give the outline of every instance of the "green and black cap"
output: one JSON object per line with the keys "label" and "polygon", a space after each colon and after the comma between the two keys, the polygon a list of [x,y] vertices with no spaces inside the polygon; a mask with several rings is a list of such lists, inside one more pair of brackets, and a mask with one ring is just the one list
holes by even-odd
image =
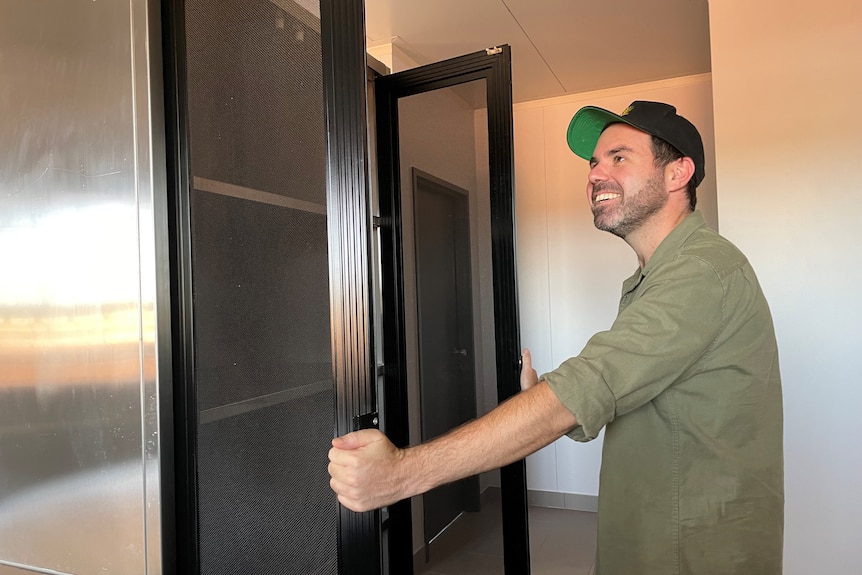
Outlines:
{"label": "green and black cap", "polygon": [[589,106],[580,109],[571,120],[567,133],[567,141],[570,149],[580,157],[590,161],[600,135],[608,125],[615,123],[624,123],[644,132],[662,139],[693,160],[695,167],[694,181],[696,186],[701,183],[705,175],[705,164],[703,143],[699,132],[691,122],[678,114],[675,107],[664,103],[645,101],[634,101],[619,115],[601,108]]}

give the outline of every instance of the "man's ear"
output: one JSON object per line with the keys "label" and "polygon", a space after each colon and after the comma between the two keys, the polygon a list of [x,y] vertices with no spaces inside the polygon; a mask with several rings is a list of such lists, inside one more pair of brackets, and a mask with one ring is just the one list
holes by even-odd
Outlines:
{"label": "man's ear", "polygon": [[669,191],[685,190],[690,180],[694,177],[695,169],[693,161],[690,157],[682,157],[672,162],[667,166],[666,175]]}

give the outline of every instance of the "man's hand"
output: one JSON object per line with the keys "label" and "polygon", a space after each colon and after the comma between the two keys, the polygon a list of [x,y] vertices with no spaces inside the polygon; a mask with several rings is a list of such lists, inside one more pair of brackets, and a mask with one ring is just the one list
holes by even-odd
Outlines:
{"label": "man's hand", "polygon": [[367,511],[385,506],[411,495],[405,494],[405,487],[400,465],[404,459],[404,451],[395,447],[382,432],[375,429],[365,429],[333,439],[329,457],[330,462],[328,468],[331,477],[330,485],[342,504],[355,511]]}
{"label": "man's hand", "polygon": [[524,349],[522,353],[522,365],[520,377],[520,385],[522,392],[532,387],[538,383],[538,376],[536,371],[532,366],[530,349]]}

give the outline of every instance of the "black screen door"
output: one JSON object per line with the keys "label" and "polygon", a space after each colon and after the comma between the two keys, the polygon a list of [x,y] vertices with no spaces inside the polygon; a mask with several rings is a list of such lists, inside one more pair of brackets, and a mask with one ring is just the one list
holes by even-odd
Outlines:
{"label": "black screen door", "polygon": [[375,574],[381,571],[379,513],[356,514],[339,507],[328,483],[327,454],[332,436],[353,431],[355,418],[373,410],[368,280],[368,212],[366,196],[366,142],[363,2],[355,0],[187,0],[165,4],[168,117],[174,133],[169,156],[174,158],[174,335],[179,350],[175,364],[177,455],[177,572],[190,575],[293,575]]}
{"label": "black screen door", "polygon": [[[416,189],[411,191],[414,169],[427,173],[432,181],[442,181],[467,190],[471,204],[470,242],[473,248],[472,293],[474,324],[487,337],[483,340],[473,337],[474,348],[458,345],[450,351],[456,355],[476,353],[469,360],[485,373],[481,380],[497,384],[489,391],[478,385],[479,416],[485,406],[503,401],[518,391],[519,342],[515,268],[512,115],[510,56],[508,45],[378,78],[375,83],[377,154],[381,220],[386,228],[380,239],[382,264],[385,432],[397,446],[424,439],[411,430],[417,427],[415,402],[432,402],[435,407],[424,411],[422,417],[431,417],[441,410],[461,411],[464,398],[474,393],[460,376],[446,390],[434,389],[434,382],[422,381],[430,373],[423,365],[423,335],[434,338],[434,332],[423,333],[422,310],[445,309],[443,302],[423,294],[422,265],[424,228],[418,220],[431,212],[411,207]],[[431,540],[439,526],[471,508],[470,497],[438,493],[429,494],[421,504],[404,501],[389,507],[389,553],[392,573],[413,573],[412,543],[413,507],[422,507],[425,515],[425,541],[426,561],[433,561],[434,545]],[[503,528],[501,540],[504,572],[510,575],[529,573],[529,553],[525,465],[523,460],[499,470],[499,502]],[[443,518],[428,516],[428,506],[439,512],[438,496],[447,500]],[[420,427],[438,433],[446,430],[434,422],[422,421]],[[465,126],[470,144],[459,149],[460,132]],[[463,114],[464,120],[449,120],[449,113]],[[468,159],[479,169],[458,165]],[[433,156],[441,158],[436,164],[428,163]]]}

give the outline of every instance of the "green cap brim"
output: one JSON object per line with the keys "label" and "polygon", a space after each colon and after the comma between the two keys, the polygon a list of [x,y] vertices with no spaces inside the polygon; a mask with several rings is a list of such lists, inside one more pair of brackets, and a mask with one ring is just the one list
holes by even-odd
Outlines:
{"label": "green cap brim", "polygon": [[619,122],[630,124],[620,116],[602,108],[587,106],[579,110],[572,119],[567,130],[567,140],[569,148],[578,156],[588,161],[592,158],[598,139],[607,125]]}

